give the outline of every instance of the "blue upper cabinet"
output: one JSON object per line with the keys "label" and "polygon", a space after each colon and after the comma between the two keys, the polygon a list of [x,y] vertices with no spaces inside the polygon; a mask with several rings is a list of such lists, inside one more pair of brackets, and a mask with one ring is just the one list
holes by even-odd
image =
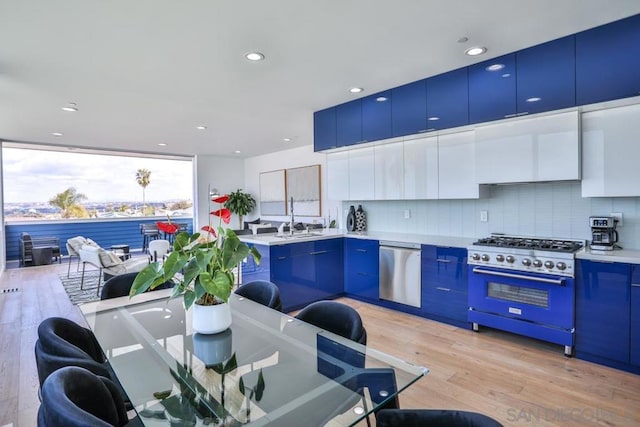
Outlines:
{"label": "blue upper cabinet", "polygon": [[362,99],[362,139],[366,141],[372,141],[390,138],[392,134],[391,129],[391,104],[392,106],[391,90],[389,90],[366,97]]}
{"label": "blue upper cabinet", "polygon": [[571,107],[575,105],[575,36],[569,36],[529,48],[516,53],[517,71],[517,113],[535,113]]}
{"label": "blue upper cabinet", "polygon": [[577,104],[581,105],[640,95],[640,56],[639,52],[640,42],[640,15],[634,16],[576,34],[576,96]]}
{"label": "blue upper cabinet", "polygon": [[347,103],[341,104],[336,107],[337,147],[352,145],[363,141],[362,132],[362,100],[358,99]]}
{"label": "blue upper cabinet", "polygon": [[391,113],[392,123],[392,137],[403,136],[427,131],[427,106],[426,79],[391,89],[392,97]]}
{"label": "blue upper cabinet", "polygon": [[468,67],[469,77],[469,113],[470,123],[478,123],[513,117],[516,113],[516,54],[512,53],[473,65]]}
{"label": "blue upper cabinet", "polygon": [[314,115],[314,151],[319,151],[338,147],[337,146],[336,112],[335,106],[327,109],[315,112]]}
{"label": "blue upper cabinet", "polygon": [[430,130],[436,130],[456,127],[465,125],[469,123],[469,112],[468,71],[466,67],[430,78],[426,80],[427,106],[427,125]]}

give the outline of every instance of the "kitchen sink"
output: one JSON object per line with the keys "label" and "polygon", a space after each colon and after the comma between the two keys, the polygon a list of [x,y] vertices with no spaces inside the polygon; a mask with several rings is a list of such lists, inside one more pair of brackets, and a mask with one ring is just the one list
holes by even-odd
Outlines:
{"label": "kitchen sink", "polygon": [[302,239],[310,237],[321,236],[323,235],[320,233],[316,233],[310,232],[308,233],[298,233],[291,235],[287,234],[281,235],[276,235],[273,237],[284,239]]}

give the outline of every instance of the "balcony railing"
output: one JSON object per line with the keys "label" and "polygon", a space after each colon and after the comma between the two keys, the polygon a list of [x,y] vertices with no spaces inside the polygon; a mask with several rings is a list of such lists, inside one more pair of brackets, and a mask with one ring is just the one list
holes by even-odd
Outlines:
{"label": "balcony railing", "polygon": [[[154,224],[158,221],[166,221],[166,217],[148,217],[144,218],[84,219],[45,221],[23,221],[9,222],[5,224],[6,260],[10,261],[19,259],[19,240],[21,232],[28,232],[32,237],[47,236],[59,237],[62,255],[68,255],[65,244],[67,239],[77,236],[83,236],[92,239],[102,247],[107,249],[111,246],[124,244],[130,246],[131,250],[141,250],[143,242],[143,237],[140,231],[140,225],[150,223]],[[172,220],[174,223],[187,224],[189,234],[193,232],[193,218],[180,217]]]}

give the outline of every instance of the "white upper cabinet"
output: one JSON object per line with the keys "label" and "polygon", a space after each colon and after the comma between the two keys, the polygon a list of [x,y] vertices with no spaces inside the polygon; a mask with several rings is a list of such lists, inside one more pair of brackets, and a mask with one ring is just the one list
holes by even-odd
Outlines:
{"label": "white upper cabinet", "polygon": [[476,175],[475,154],[474,131],[461,132],[438,136],[438,199],[472,199],[481,197],[481,189],[475,179]]}
{"label": "white upper cabinet", "polygon": [[580,149],[579,118],[577,110],[558,114],[527,118],[486,126],[480,126],[475,129],[476,148],[475,153],[476,175],[477,182],[481,184],[573,180],[580,180]]}
{"label": "white upper cabinet", "polygon": [[398,200],[404,197],[403,185],[404,177],[404,165],[403,146],[402,142],[396,142],[380,145],[374,145],[374,155],[375,159],[374,164],[374,190],[376,200]]}
{"label": "white upper cabinet", "polygon": [[374,160],[374,146],[349,150],[349,196],[348,200],[374,200],[375,193],[374,190],[375,171]]}
{"label": "white upper cabinet", "polygon": [[583,167],[582,186],[582,197],[593,197],[640,196],[640,104],[589,112],[582,114],[583,149],[582,162]]}
{"label": "white upper cabinet", "polygon": [[404,199],[438,199],[438,140],[437,136],[431,136],[408,140],[403,141],[404,157]]}
{"label": "white upper cabinet", "polygon": [[338,152],[327,154],[327,188],[328,198],[331,200],[349,200],[349,151],[341,151],[343,152]]}

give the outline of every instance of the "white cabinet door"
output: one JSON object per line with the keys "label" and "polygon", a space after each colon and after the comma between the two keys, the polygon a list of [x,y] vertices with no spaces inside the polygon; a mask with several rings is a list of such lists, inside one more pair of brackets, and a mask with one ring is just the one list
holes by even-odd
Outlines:
{"label": "white cabinet door", "polygon": [[327,189],[328,199],[338,201],[349,200],[349,152],[347,151],[333,153],[327,154]]}
{"label": "white cabinet door", "polygon": [[349,154],[349,200],[374,200],[374,147],[366,147],[350,150]]}
{"label": "white cabinet door", "polygon": [[376,200],[401,200],[404,196],[403,185],[404,175],[403,171],[404,167],[403,162],[403,146],[402,142],[395,142],[386,144],[374,146],[374,192]]}
{"label": "white cabinet door", "polygon": [[582,114],[583,147],[582,197],[640,196],[640,104],[590,112]]}
{"label": "white cabinet door", "polygon": [[574,111],[552,115],[528,118],[491,125],[478,127],[475,131],[476,147],[477,182],[482,184],[574,180],[580,179],[580,149],[578,111]]}
{"label": "white cabinet door", "polygon": [[438,199],[438,138],[434,136],[403,141],[404,155],[404,199]]}
{"label": "white cabinet door", "polygon": [[462,132],[438,136],[438,153],[439,163],[438,167],[439,175],[439,199],[455,199],[480,198],[480,187],[476,182],[474,131],[470,131]]}

